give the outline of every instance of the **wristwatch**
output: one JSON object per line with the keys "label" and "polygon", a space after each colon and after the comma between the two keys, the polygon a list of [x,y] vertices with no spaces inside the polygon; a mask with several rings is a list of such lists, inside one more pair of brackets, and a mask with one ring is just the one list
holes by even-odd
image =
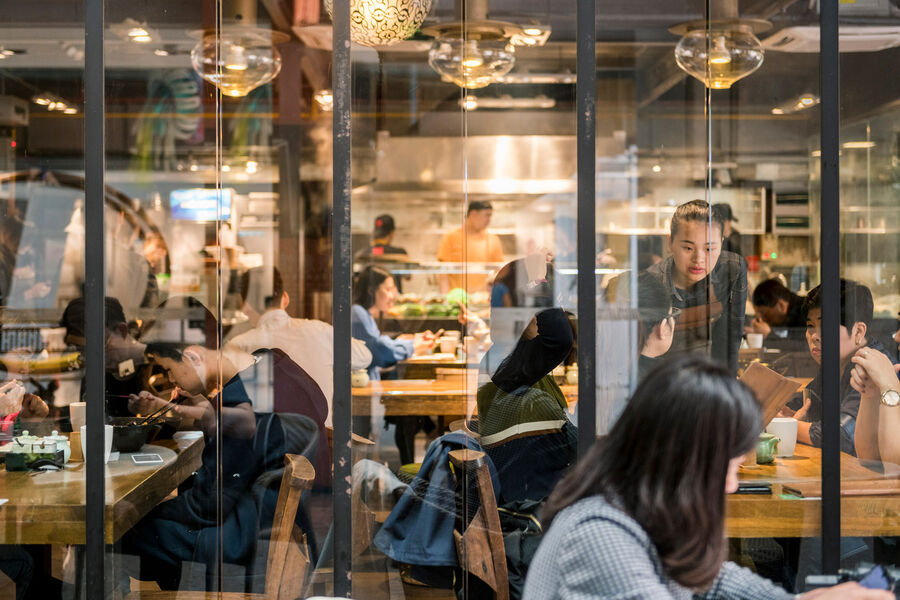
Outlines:
{"label": "wristwatch", "polygon": [[895,389],[889,389],[882,393],[881,398],[881,403],[886,406],[891,407],[895,407],[900,405],[900,392]]}

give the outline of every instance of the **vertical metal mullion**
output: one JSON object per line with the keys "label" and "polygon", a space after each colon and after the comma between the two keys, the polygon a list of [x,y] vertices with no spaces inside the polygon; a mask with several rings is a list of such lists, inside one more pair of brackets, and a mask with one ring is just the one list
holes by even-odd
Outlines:
{"label": "vertical metal mullion", "polygon": [[333,112],[333,317],[334,352],[333,451],[334,578],[334,596],[349,597],[351,589],[351,463],[351,425],[352,409],[350,379],[351,331],[351,282],[352,278],[350,218],[352,181],[351,174],[351,95],[350,0],[335,0],[333,4],[333,57],[332,86],[334,103]]}
{"label": "vertical metal mullion", "polygon": [[839,420],[840,406],[839,389],[840,385],[839,330],[840,305],[839,280],[840,241],[839,230],[840,190],[839,161],[840,128],[839,95],[838,0],[822,0],[821,5],[820,41],[821,135],[821,212],[820,265],[822,288],[822,341],[823,349],[821,366],[823,383],[822,478],[822,564],[824,573],[837,573],[840,560],[840,431]]}
{"label": "vertical metal mullion", "polygon": [[578,417],[578,456],[583,456],[593,444],[596,437],[596,307],[595,245],[596,163],[595,123],[596,101],[595,34],[595,0],[577,0],[577,23],[576,42],[577,47],[576,86],[577,138],[577,258],[578,276],[577,284],[578,306],[578,364],[579,368],[578,389],[579,396]]}
{"label": "vertical metal mullion", "polygon": [[105,147],[104,0],[85,0],[84,127],[85,203],[85,281],[84,285],[86,342],[85,351],[86,424],[89,435],[86,441],[86,504],[85,517],[86,537],[85,542],[86,598],[105,598],[105,468],[104,455],[105,389],[104,357],[105,335],[104,196]]}

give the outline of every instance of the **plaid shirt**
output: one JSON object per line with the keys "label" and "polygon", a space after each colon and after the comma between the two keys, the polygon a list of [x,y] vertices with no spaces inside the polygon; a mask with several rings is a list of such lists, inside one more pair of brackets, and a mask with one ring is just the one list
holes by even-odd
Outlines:
{"label": "plaid shirt", "polygon": [[[524,593],[524,600],[594,600],[598,599],[623,600],[651,599],[656,600],[686,600],[695,597],[692,591],[683,587],[668,577],[649,537],[637,522],[598,495],[578,502],[559,513],[545,536],[530,566]],[[777,600],[795,597],[769,581],[733,563],[724,564],[712,587],[701,598],[727,600]]]}

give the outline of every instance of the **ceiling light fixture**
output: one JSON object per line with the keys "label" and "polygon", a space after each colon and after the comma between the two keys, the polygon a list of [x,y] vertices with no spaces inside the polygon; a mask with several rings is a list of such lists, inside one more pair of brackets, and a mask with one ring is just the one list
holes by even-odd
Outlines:
{"label": "ceiling light fixture", "polygon": [[767,21],[754,19],[742,19],[738,17],[737,0],[718,0],[710,4],[710,19],[681,23],[670,28],[670,32],[682,36],[677,45],[674,52],[676,62],[680,68],[712,89],[728,89],[737,81],[757,70],[763,63],[764,53],[761,45],[755,34],[770,29],[772,24]]}
{"label": "ceiling light fixture", "polygon": [[497,81],[512,70],[515,64],[515,48],[510,39],[516,35],[523,35],[523,30],[515,24],[501,21],[487,20],[487,0],[457,0],[456,7],[457,21],[438,24],[423,28],[422,33],[436,38],[428,54],[428,64],[440,75],[442,80],[469,89],[483,88]]}
{"label": "ceiling light fixture", "polygon": [[556,107],[556,100],[545,95],[540,95],[533,97],[514,97],[505,94],[498,97],[478,97],[472,94],[468,94],[459,100],[459,105],[466,110],[474,110],[480,108],[503,109],[549,109]]}
{"label": "ceiling light fixture", "polygon": [[789,114],[808,109],[820,104],[820,98],[814,94],[808,93],[804,93],[779,104],[771,109],[771,113],[775,115],[780,115]]}
{"label": "ceiling light fixture", "polygon": [[55,112],[61,112],[65,114],[77,114],[79,111],[77,107],[60,97],[49,92],[41,92],[33,96],[31,100],[35,104],[46,107],[48,111]]}
{"label": "ceiling light fixture", "polygon": [[194,70],[206,80],[219,88],[224,95],[231,97],[244,97],[256,88],[273,80],[281,70],[282,58],[275,45],[288,41],[288,35],[268,29],[255,27],[256,19],[256,0],[223,0],[222,8],[224,25],[220,28],[200,31],[192,34],[202,39],[191,51],[191,62]]}
{"label": "ceiling light fixture", "polygon": [[522,27],[521,33],[516,33],[511,36],[510,41],[513,45],[531,47],[544,46],[548,41],[552,28],[548,25],[543,25],[535,23],[531,23]]}
{"label": "ceiling light fixture", "polygon": [[872,141],[850,141],[842,144],[841,143],[841,147],[845,149],[868,149],[876,147],[876,143]]}
{"label": "ceiling light fixture", "polygon": [[322,111],[329,112],[333,110],[333,94],[331,89],[322,89],[316,91],[314,95],[314,100]]}
{"label": "ceiling light fixture", "polygon": [[110,28],[117,36],[126,41],[142,45],[154,41],[154,39],[159,39],[159,34],[148,26],[145,22],[140,22],[131,18],[127,18],[122,22],[111,26]]}
{"label": "ceiling light fixture", "polygon": [[[432,0],[350,0],[351,41],[367,46],[383,46],[392,45],[413,36],[419,29],[431,10]],[[333,18],[333,0],[324,0],[324,4],[329,17]]]}

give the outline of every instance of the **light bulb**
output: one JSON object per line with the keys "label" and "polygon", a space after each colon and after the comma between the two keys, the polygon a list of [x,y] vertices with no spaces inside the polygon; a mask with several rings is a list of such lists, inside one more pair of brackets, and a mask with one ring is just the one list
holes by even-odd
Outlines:
{"label": "light bulb", "polygon": [[535,27],[527,27],[523,29],[523,33],[529,36],[539,36],[543,33],[542,29]]}
{"label": "light bulb", "polygon": [[133,38],[144,37],[148,37],[149,35],[148,31],[142,27],[132,27],[128,32],[128,37]]}
{"label": "light bulb", "polygon": [[273,43],[287,38],[269,30],[237,25],[221,27],[217,36],[215,31],[205,31],[202,38],[191,52],[191,61],[194,68],[203,78],[219,88],[224,95],[232,97],[244,97],[254,89],[274,79],[280,71],[282,63],[280,54]]}
{"label": "light bulb", "polygon": [[230,48],[229,52],[225,59],[225,68],[236,71],[243,71],[248,68],[247,59],[245,55],[245,50],[242,46],[234,44]]}
{"label": "light bulb", "polygon": [[720,35],[715,38],[715,46],[713,50],[711,50],[709,57],[709,63],[715,65],[723,65],[731,62],[731,58],[725,44],[726,40],[724,35]]}
{"label": "light bulb", "polygon": [[478,108],[478,97],[471,95],[467,95],[463,102],[463,106],[465,110],[474,110]]}
{"label": "light bulb", "polygon": [[258,168],[258,163],[255,161],[249,160],[246,162],[245,169],[246,173],[253,174],[257,172]]}
{"label": "light bulb", "polygon": [[138,36],[129,38],[134,42],[141,43],[148,43],[152,41],[152,37],[148,35],[143,35],[145,36]]}

